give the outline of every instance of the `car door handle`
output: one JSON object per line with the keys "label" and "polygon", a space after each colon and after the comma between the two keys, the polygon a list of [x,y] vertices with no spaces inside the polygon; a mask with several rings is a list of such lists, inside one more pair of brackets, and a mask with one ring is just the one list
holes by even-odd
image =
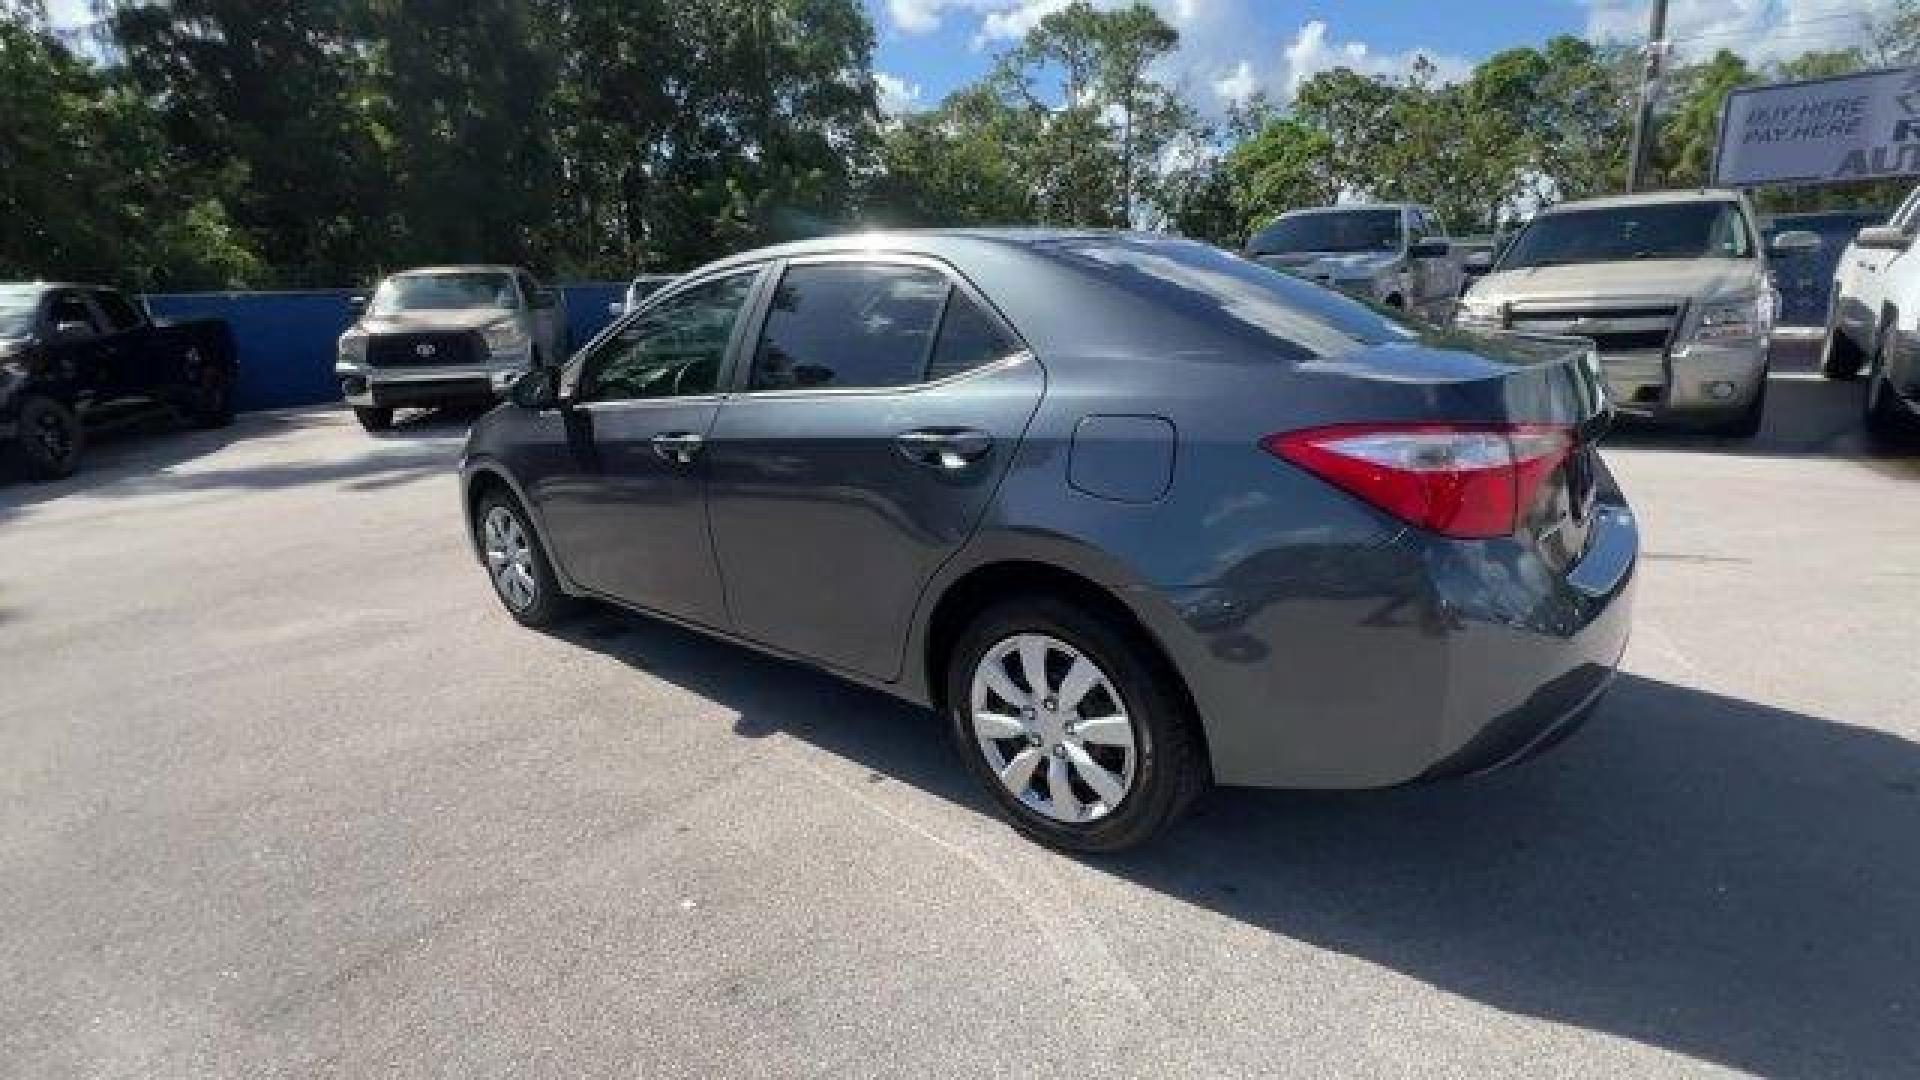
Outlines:
{"label": "car door handle", "polygon": [[654,451],[661,459],[678,464],[691,464],[705,443],[702,435],[689,432],[667,432],[655,436],[650,440]]}
{"label": "car door handle", "polygon": [[988,433],[974,429],[956,428],[924,428],[904,432],[896,436],[896,444],[903,455],[916,464],[945,471],[958,471],[964,469],[987,454],[992,449],[993,439]]}

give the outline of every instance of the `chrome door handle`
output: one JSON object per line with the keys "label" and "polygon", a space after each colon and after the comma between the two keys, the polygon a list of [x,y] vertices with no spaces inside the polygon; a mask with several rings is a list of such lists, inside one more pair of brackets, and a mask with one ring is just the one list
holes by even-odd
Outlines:
{"label": "chrome door handle", "polygon": [[704,438],[699,434],[688,432],[669,432],[654,436],[651,440],[651,444],[656,454],[664,460],[679,464],[691,464],[703,446]]}
{"label": "chrome door handle", "polygon": [[980,430],[961,428],[922,428],[901,433],[895,437],[896,446],[905,457],[916,464],[944,471],[963,470],[987,454],[992,448],[993,440],[991,435]]}

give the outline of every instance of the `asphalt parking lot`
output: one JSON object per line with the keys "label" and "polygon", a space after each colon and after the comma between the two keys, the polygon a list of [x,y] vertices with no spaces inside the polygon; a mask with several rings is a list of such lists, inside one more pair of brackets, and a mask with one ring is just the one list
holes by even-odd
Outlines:
{"label": "asphalt parking lot", "polygon": [[1019,840],[970,786],[934,718],[826,677],[620,614],[595,613],[557,637],[521,630],[501,613],[464,545],[453,476],[461,423],[432,417],[375,440],[333,408],[246,416],[229,431],[116,437],[62,484],[0,487],[0,1075],[30,1077],[316,1076],[1390,1076],[1913,1075],[1920,1043],[1920,458],[1872,456],[1858,437],[1854,387],[1787,371],[1776,378],[1766,433],[1748,445],[1628,430],[1607,455],[1644,520],[1646,548],[1628,668],[1591,728],[1543,761],[1485,780],[1363,795],[1219,793],[1158,847],[1120,859],[1074,860]]}

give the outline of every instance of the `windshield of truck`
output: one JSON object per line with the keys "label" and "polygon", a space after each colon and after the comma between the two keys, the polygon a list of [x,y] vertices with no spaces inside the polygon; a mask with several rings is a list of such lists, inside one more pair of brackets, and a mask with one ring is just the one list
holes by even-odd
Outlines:
{"label": "windshield of truck", "polygon": [[1248,248],[1256,254],[1327,252],[1395,252],[1401,248],[1400,210],[1396,208],[1372,208],[1363,210],[1320,212],[1283,217],[1255,236]]}
{"label": "windshield of truck", "polygon": [[32,336],[39,296],[38,292],[24,291],[0,291],[0,339],[19,339]]}
{"label": "windshield of truck", "polygon": [[1692,202],[1609,207],[1549,214],[1536,219],[1515,241],[1500,262],[1498,270],[1561,265],[1648,260],[1744,259],[1754,257],[1753,239],[1743,211],[1733,202]]}
{"label": "windshield of truck", "polygon": [[475,272],[465,273],[401,275],[386,279],[376,292],[369,311],[376,316],[388,316],[399,312],[517,307],[517,299],[511,274]]}

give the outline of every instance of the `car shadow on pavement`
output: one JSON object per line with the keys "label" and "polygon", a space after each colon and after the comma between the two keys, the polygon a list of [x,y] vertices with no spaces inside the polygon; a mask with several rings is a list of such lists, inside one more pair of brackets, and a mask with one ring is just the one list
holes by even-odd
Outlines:
{"label": "car shadow on pavement", "polygon": [[[1350,955],[1501,1010],[1594,1030],[1768,1076],[1913,1075],[1920,1041],[1920,746],[1881,732],[1623,673],[1590,729],[1544,759],[1488,778],[1358,794],[1216,791],[1177,829],[1144,851],[1085,861],[1092,867],[1271,932]],[[937,717],[874,692],[658,623],[607,611],[591,616],[562,635],[737,711],[741,734],[780,732],[944,799],[990,814],[990,801],[970,785]]]}
{"label": "car shadow on pavement", "polygon": [[[320,458],[278,454],[268,449],[274,441],[314,428],[340,425],[342,414],[329,408],[244,414],[228,427],[210,430],[185,429],[159,413],[91,437],[77,473],[65,479],[43,483],[0,478],[0,521],[29,507],[81,493],[96,498],[119,498],[165,491],[261,490],[340,482],[357,491],[389,486],[425,476],[454,473],[470,415],[430,413],[407,419],[405,426],[366,442],[367,452]],[[213,464],[215,455],[231,447],[239,451],[234,464]]]}

